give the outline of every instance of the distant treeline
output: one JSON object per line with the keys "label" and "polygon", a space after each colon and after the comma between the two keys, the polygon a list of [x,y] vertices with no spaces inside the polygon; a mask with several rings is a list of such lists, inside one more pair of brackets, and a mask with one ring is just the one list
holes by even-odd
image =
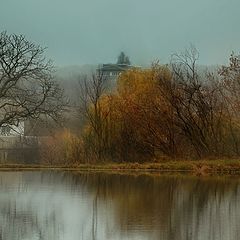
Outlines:
{"label": "distant treeline", "polygon": [[66,130],[53,139],[45,150],[45,158],[53,162],[62,159],[63,163],[72,162],[102,162],[108,160],[118,162],[134,162],[155,161],[163,157],[179,159],[195,159],[229,157],[239,157],[240,151],[240,58],[232,53],[230,57],[229,65],[220,67],[216,72],[198,70],[197,66],[198,54],[197,50],[193,47],[180,54],[173,55],[171,63],[167,65],[156,63],[149,69],[134,69],[124,72],[118,77],[116,89],[110,92],[106,90],[106,80],[101,72],[97,73],[87,80],[80,83],[79,111],[86,121],[80,134],[74,134]]}

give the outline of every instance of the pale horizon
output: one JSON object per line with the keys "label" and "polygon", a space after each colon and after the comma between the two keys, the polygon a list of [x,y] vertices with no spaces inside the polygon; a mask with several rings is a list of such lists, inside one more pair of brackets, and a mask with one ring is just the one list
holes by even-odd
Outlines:
{"label": "pale horizon", "polygon": [[84,0],[43,0],[39,1],[33,0],[3,0],[0,11],[1,31],[25,35],[27,39],[47,48],[46,52],[47,56],[52,59],[57,66],[62,66],[107,63],[114,62],[121,51],[125,52],[135,65],[146,65],[157,59],[164,63],[168,62],[172,54],[183,50],[192,44],[199,50],[200,54],[199,64],[206,65],[226,64],[232,51],[238,54],[240,49],[239,45],[240,33],[238,29],[240,2],[236,0],[204,0],[200,1],[186,0],[182,1],[176,0],[167,1],[163,0],[138,1],[134,0],[103,0],[99,1],[95,0],[88,1]]}

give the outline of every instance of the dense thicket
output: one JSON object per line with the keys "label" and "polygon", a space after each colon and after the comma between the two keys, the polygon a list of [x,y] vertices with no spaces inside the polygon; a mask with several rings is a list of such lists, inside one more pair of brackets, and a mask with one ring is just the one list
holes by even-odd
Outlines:
{"label": "dense thicket", "polygon": [[163,156],[174,158],[182,157],[186,158],[200,158],[224,156],[239,156],[240,127],[239,104],[240,78],[240,60],[237,56],[231,55],[229,65],[220,68],[217,73],[199,71],[197,67],[198,52],[193,48],[181,54],[173,56],[171,64],[167,65],[154,64],[151,69],[135,69],[122,73],[118,79],[116,92],[105,94],[102,88],[103,79],[99,76],[95,78],[91,93],[87,92],[85,100],[90,99],[87,109],[88,116],[83,137],[85,157],[95,155],[97,160],[110,159],[116,161],[147,161]]}
{"label": "dense thicket", "polygon": [[224,158],[239,157],[240,151],[240,116],[239,112],[240,106],[239,96],[240,92],[240,60],[238,56],[231,54],[228,66],[222,66],[213,72],[199,68],[197,64],[198,56],[196,49],[192,48],[182,53],[173,55],[171,63],[167,65],[153,64],[151,68],[145,69],[136,68],[122,73],[118,78],[116,90],[110,91],[106,85],[107,81],[101,72],[94,74],[89,78],[85,78],[80,84],[80,91],[79,108],[81,115],[79,119],[83,124],[82,129],[74,134],[66,130],[62,133],[57,133],[55,137],[47,143],[44,154],[44,160],[53,163],[63,163],[76,162],[91,163],[108,161],[123,162],[132,162],[157,161],[163,158],[182,159]]}

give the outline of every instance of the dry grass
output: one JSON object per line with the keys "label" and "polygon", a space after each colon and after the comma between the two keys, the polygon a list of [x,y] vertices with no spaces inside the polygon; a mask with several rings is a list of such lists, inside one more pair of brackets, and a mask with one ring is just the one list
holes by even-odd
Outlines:
{"label": "dry grass", "polygon": [[43,164],[39,165],[35,164],[0,164],[0,170],[41,170],[45,169],[56,170],[66,170],[89,171],[96,171],[119,172],[129,171],[136,172],[187,172],[192,173],[198,175],[203,175],[215,173],[216,174],[240,174],[240,159],[223,159],[219,160],[212,160],[190,161],[167,161],[156,163],[145,163],[141,164],[137,163],[114,163],[90,164],[79,164],[59,165]]}

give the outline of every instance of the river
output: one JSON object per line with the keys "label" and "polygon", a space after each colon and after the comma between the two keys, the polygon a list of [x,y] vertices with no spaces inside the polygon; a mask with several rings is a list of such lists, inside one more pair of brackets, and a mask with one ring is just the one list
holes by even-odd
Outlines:
{"label": "river", "polygon": [[240,177],[198,177],[181,175],[177,176],[171,175],[148,175],[93,173],[82,173],[62,171],[24,171],[22,172],[0,172],[0,240],[82,240],[132,239],[140,240],[144,239],[179,240],[235,240],[240,239]]}

